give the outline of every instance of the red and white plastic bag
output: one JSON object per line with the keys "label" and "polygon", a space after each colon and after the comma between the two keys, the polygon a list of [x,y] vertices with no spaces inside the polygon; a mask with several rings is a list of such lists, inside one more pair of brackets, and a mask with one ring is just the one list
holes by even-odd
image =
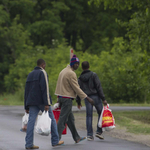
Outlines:
{"label": "red and white plastic bag", "polygon": [[115,120],[113,115],[111,109],[109,109],[109,104],[106,105],[108,106],[104,106],[100,117],[99,120],[98,125],[101,129],[102,128],[103,131],[109,131],[115,128]]}

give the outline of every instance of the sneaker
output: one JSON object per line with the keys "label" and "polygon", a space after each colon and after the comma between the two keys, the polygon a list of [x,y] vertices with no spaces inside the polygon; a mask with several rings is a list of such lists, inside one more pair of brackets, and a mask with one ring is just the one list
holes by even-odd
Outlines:
{"label": "sneaker", "polygon": [[64,141],[59,141],[57,145],[51,145],[54,147],[62,145],[64,145]]}
{"label": "sneaker", "polygon": [[74,142],[77,143],[78,143],[86,139],[86,137],[82,137],[77,141]]}
{"label": "sneaker", "polygon": [[103,137],[102,133],[96,133],[96,135],[94,135],[100,139],[104,139],[104,135]]}
{"label": "sneaker", "polygon": [[87,140],[90,141],[94,140],[94,137],[92,136],[87,136]]}
{"label": "sneaker", "polygon": [[26,147],[26,149],[39,149],[39,147],[34,145],[31,147]]}

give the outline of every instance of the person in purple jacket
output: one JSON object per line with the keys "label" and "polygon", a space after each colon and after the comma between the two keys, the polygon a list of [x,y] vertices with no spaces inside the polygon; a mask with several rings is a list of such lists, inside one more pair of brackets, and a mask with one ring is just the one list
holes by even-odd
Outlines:
{"label": "person in purple jacket", "polygon": [[65,142],[61,141],[59,141],[59,137],[58,134],[56,121],[54,118],[54,117],[51,106],[52,102],[49,92],[48,77],[48,76],[45,70],[46,64],[44,60],[42,59],[38,59],[37,62],[37,67],[35,67],[33,71],[29,73],[28,77],[27,77],[25,89],[24,102],[24,107],[26,112],[29,113],[29,120],[28,120],[26,136],[25,141],[26,142],[25,147],[27,149],[38,149],[39,147],[34,145],[33,143],[34,131],[34,127],[37,116],[40,110],[43,112],[44,110],[49,112],[49,117],[50,117],[52,121],[51,126],[51,140],[52,146],[56,146],[61,145]]}

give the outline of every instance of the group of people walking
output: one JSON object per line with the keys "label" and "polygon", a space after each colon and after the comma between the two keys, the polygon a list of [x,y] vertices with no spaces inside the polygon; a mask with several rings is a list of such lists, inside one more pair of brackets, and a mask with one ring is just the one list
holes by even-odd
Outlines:
{"label": "group of people walking", "polygon": [[[82,62],[82,67],[83,71],[78,79],[74,71],[78,69],[79,65],[79,59],[74,54],[70,61],[70,65],[69,65],[60,72],[56,86],[55,95],[57,95],[58,101],[57,100],[58,105],[57,106],[61,107],[61,111],[57,125],[53,114],[51,106],[52,104],[52,100],[49,91],[48,80],[48,76],[45,70],[46,62],[42,59],[37,59],[37,65],[32,72],[30,72],[26,80],[25,93],[24,107],[26,112],[29,113],[29,119],[27,127],[25,142],[25,149],[38,149],[39,147],[34,145],[34,127],[37,116],[40,110],[43,112],[44,110],[49,112],[49,116],[52,120],[51,127],[51,142],[53,147],[55,147],[64,144],[64,141],[61,141],[61,136],[66,124],[70,130],[75,143],[78,143],[86,139],[86,137],[81,137],[78,133],[75,126],[75,121],[74,116],[72,110],[72,102],[75,98],[78,104],[78,108],[81,109],[82,105],[81,104],[81,100],[85,100],[86,112],[87,140],[94,140],[92,124],[93,108],[93,104],[97,111],[98,115],[98,119],[99,119],[103,106],[102,104],[107,105],[107,101],[105,99],[99,78],[98,78],[97,74],[89,70],[89,63],[86,61]],[[105,139],[102,134],[102,129],[97,126],[96,137],[101,139]],[[103,104],[102,103],[103,100]]]}

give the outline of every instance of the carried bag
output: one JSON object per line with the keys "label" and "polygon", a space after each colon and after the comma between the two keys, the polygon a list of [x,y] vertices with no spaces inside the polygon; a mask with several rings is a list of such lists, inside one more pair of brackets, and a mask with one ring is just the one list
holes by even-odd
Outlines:
{"label": "carried bag", "polygon": [[29,114],[25,112],[24,116],[22,118],[22,126],[21,131],[25,132],[27,129],[27,125],[29,117]]}
{"label": "carried bag", "polygon": [[[59,108],[57,108],[53,110],[53,113],[56,120],[56,123],[58,123],[59,118],[61,109]],[[67,124],[65,124],[65,128],[62,133],[63,135],[66,134],[67,134]]]}
{"label": "carried bag", "polygon": [[38,118],[37,123],[35,127],[36,134],[37,133],[41,135],[48,136],[50,134],[51,130],[51,118],[49,116],[48,111],[43,111],[42,115],[39,117]]}
{"label": "carried bag", "polygon": [[109,104],[106,105],[108,106],[104,106],[99,120],[98,125],[101,129],[102,128],[103,131],[109,131],[115,128],[115,120],[113,115],[111,109],[109,109]]}

